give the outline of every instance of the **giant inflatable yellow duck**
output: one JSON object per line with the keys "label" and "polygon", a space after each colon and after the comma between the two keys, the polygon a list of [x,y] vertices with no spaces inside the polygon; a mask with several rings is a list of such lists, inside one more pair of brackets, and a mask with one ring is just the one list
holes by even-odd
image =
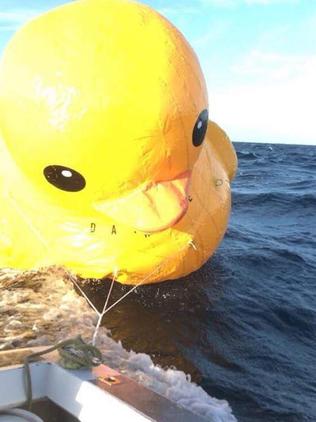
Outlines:
{"label": "giant inflatable yellow duck", "polygon": [[126,0],[82,0],[65,4],[31,21],[14,36],[4,53],[0,66],[0,266],[27,269],[51,265],[64,265],[81,276],[101,278],[115,275],[118,281],[125,284],[152,283],[181,277],[199,268],[210,256],[219,244],[226,229],[230,211],[230,183],[236,171],[236,155],[231,143],[220,127],[210,121],[206,85],[197,57],[181,33],[167,20],[148,6]]}

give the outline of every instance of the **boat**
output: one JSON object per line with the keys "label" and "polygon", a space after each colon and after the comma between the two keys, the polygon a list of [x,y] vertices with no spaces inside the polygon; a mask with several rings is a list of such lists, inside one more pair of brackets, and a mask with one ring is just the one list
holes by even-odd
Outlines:
{"label": "boat", "polygon": [[[129,378],[121,372],[113,369],[103,363],[90,369],[66,369],[60,364],[58,352],[55,351],[45,354],[46,347],[33,347],[35,348],[17,349],[0,352],[0,422],[88,422],[121,421],[202,422],[206,419],[184,408]],[[32,385],[32,406],[31,411],[27,410],[26,403],[27,399],[25,377],[25,358],[31,355],[38,356],[37,360],[29,364],[29,369]]]}

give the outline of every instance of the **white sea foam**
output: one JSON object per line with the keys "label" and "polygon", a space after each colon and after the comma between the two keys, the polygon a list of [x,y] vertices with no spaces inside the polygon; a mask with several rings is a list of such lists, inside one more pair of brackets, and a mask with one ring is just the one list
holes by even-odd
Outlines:
{"label": "white sea foam", "polygon": [[[86,340],[91,341],[97,319],[96,315],[83,298],[76,293],[69,279],[68,273],[61,269],[54,268],[49,270],[34,272],[21,273],[0,271],[0,331],[3,335],[0,339],[0,350],[15,347],[51,344],[79,334]],[[131,378],[183,407],[187,408],[213,422],[232,422],[236,420],[227,401],[214,398],[208,395],[202,388],[191,382],[190,377],[183,372],[175,369],[163,369],[155,364],[147,354],[126,351],[120,342],[113,341],[107,328],[101,327],[96,345],[101,349],[107,365],[122,372]]]}

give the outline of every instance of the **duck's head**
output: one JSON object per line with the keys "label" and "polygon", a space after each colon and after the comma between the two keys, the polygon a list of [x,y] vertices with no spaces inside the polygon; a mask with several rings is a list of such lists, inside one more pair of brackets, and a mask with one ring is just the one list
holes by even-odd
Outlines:
{"label": "duck's head", "polygon": [[0,127],[3,138],[12,156],[23,173],[47,200],[69,209],[87,214],[93,209],[137,229],[148,232],[160,231],[172,226],[184,215],[188,206],[187,197],[191,173],[201,150],[208,123],[208,103],[205,82],[196,56],[182,35],[164,18],[147,6],[123,0],[82,0],[57,8],[30,22],[16,34],[6,50],[0,66]]}

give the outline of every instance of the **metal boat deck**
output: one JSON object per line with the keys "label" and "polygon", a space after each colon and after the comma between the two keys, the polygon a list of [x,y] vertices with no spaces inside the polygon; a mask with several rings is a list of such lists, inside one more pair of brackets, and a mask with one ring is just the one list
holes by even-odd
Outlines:
{"label": "metal boat deck", "polygon": [[[207,420],[187,410],[143,386],[119,372],[114,370],[103,364],[91,370],[66,370],[57,364],[58,355],[55,351],[30,365],[34,400],[47,399],[66,411],[82,422],[103,422],[108,420],[121,421],[144,421],[175,422],[201,422]],[[4,352],[0,352],[0,366],[2,361],[6,366],[0,368],[0,411],[4,409],[23,406],[26,400],[24,386],[23,365],[19,363],[8,366],[9,362],[15,362],[26,356],[46,348],[31,348]]]}

